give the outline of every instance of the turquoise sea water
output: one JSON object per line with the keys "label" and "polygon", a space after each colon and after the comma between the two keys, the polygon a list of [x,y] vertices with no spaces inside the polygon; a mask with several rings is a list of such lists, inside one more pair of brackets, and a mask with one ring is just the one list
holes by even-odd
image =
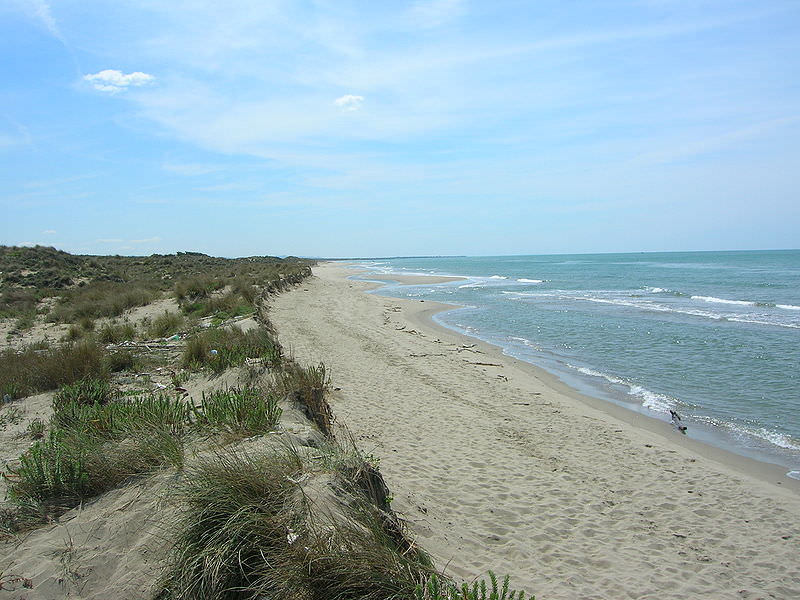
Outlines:
{"label": "turquoise sea water", "polygon": [[363,261],[365,280],[372,273],[459,275],[468,280],[436,285],[409,286],[387,285],[377,293],[452,303],[462,307],[436,316],[440,324],[503,347],[506,353],[549,370],[580,391],[668,421],[670,408],[678,411],[688,426],[688,435],[763,460],[784,465],[794,478],[800,475],[800,251],[758,251],[476,257],[407,258]]}

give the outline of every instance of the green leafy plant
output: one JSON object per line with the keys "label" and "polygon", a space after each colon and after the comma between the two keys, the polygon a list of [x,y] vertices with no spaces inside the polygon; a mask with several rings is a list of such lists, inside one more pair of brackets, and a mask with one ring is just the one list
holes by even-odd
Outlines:
{"label": "green leafy plant", "polygon": [[[504,578],[502,586],[498,586],[498,581],[496,576],[493,572],[489,571],[491,589],[487,586],[485,578],[475,582],[471,587],[464,582],[460,588],[448,581],[441,582],[438,576],[434,574],[430,577],[425,585],[420,584],[415,587],[415,600],[525,600],[525,591],[509,591],[509,583],[510,579],[508,575]],[[531,596],[530,600],[535,600],[535,597]]]}
{"label": "green leafy plant", "polygon": [[252,388],[231,388],[224,390],[215,391],[208,394],[203,394],[201,406],[194,408],[196,423],[201,427],[222,430],[242,435],[249,435],[262,434],[274,430],[277,425],[281,412],[276,399],[263,391]]}

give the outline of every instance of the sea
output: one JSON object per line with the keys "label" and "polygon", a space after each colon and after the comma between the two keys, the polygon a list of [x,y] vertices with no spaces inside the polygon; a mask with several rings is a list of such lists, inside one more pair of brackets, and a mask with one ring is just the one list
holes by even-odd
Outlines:
{"label": "sea", "polygon": [[454,305],[453,309],[435,315],[441,325],[501,347],[504,353],[546,369],[578,391],[669,422],[671,409],[679,414],[689,436],[749,457],[786,467],[787,476],[800,479],[800,250],[774,251],[740,251],[463,257],[394,258],[354,261],[365,270],[355,277],[368,280],[377,275],[446,275],[464,277],[461,281],[420,285],[386,284],[374,293],[394,297],[438,301]]}

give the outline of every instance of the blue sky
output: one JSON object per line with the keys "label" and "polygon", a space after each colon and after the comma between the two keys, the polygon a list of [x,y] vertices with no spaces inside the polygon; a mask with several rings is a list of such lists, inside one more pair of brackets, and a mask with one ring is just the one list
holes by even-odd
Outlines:
{"label": "blue sky", "polygon": [[335,256],[486,254],[785,248],[800,248],[800,3],[793,1],[556,0],[281,1],[186,1],[0,0],[0,244],[48,244],[75,253],[140,254],[194,250],[225,256],[261,254]]}

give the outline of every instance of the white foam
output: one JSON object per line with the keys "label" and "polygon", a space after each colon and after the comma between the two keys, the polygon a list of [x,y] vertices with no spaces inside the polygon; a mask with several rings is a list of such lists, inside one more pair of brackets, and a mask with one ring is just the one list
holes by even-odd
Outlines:
{"label": "white foam", "polygon": [[489,278],[492,279],[499,279],[504,280],[508,278],[506,276],[494,275],[493,275]]}
{"label": "white foam", "polygon": [[781,309],[788,310],[800,310],[800,306],[792,305],[781,304],[777,304],[776,307]]}
{"label": "white foam", "polygon": [[787,477],[795,479],[800,480],[800,471],[794,470],[793,471],[789,471],[786,475]]}
{"label": "white foam", "polygon": [[690,299],[714,303],[718,303],[735,305],[756,306],[758,303],[750,301],[735,300],[731,300],[718,298],[711,296],[703,296],[693,295]]}
{"label": "white foam", "polygon": [[627,387],[628,393],[641,399],[644,407],[657,412],[667,413],[675,404],[674,399],[666,395],[653,392],[641,386],[629,382],[621,378],[603,373],[589,368],[575,366],[568,363],[568,366],[584,374],[604,379],[611,383]]}
{"label": "white foam", "polygon": [[544,280],[534,279],[533,279],[520,278],[516,280],[519,282],[526,283],[542,283],[543,281]]}
{"label": "white foam", "polygon": [[648,286],[647,291],[651,293],[660,293],[667,292],[668,290],[664,288],[656,287],[649,287]]}

